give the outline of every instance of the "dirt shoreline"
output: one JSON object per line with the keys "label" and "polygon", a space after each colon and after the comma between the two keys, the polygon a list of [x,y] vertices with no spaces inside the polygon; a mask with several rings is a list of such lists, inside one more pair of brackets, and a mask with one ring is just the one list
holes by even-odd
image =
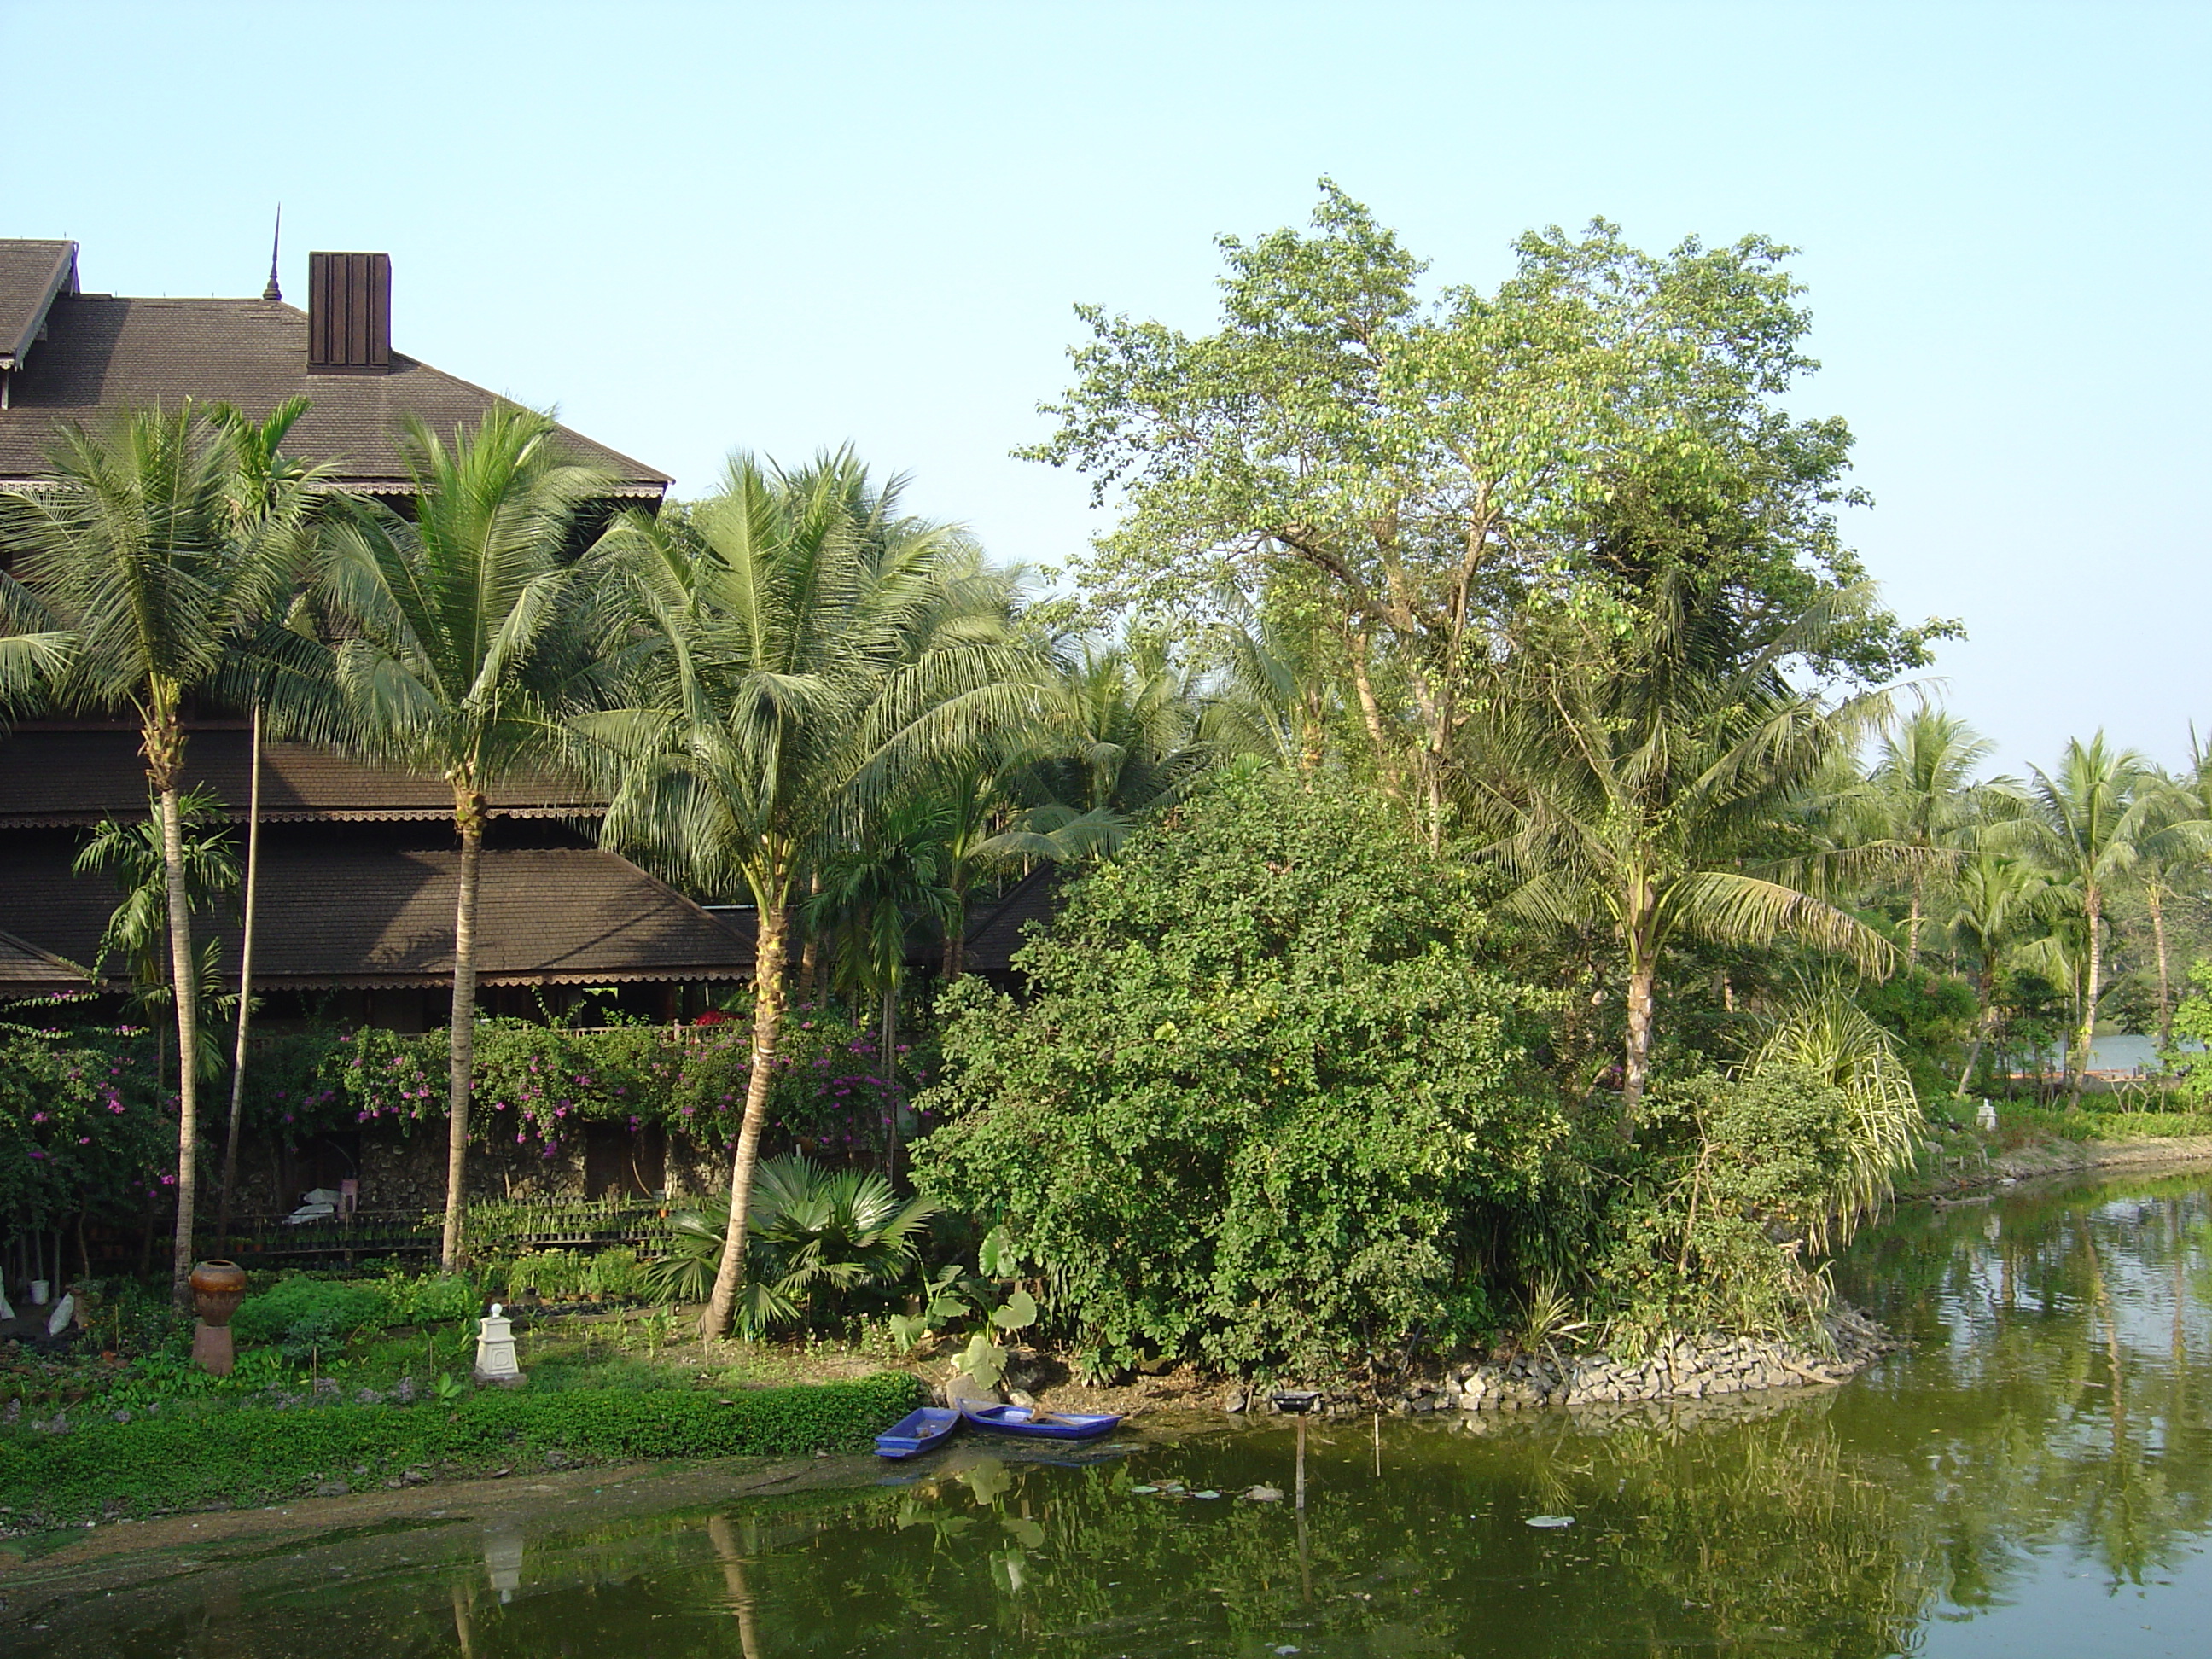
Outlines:
{"label": "dirt shoreline", "polygon": [[1907,1199],[1943,1202],[1959,1194],[1978,1194],[2038,1178],[2095,1170],[2155,1170],[2168,1166],[2184,1167],[2212,1160],[2212,1135],[2111,1141],[2046,1139],[1993,1155],[1984,1165],[1962,1168],[1942,1176],[1936,1182],[1905,1195]]}

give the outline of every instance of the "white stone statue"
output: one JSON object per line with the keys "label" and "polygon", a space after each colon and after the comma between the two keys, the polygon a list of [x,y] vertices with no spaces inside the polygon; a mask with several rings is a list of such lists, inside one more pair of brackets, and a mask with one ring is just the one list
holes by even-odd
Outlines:
{"label": "white stone statue", "polygon": [[511,1387],[518,1385],[525,1380],[519,1366],[510,1321],[503,1316],[501,1304],[493,1304],[491,1312],[480,1322],[477,1353],[473,1372],[475,1382]]}

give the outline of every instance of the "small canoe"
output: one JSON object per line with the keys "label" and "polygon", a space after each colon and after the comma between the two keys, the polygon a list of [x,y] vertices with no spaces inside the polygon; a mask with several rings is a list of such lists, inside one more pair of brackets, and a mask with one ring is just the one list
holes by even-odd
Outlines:
{"label": "small canoe", "polygon": [[1108,1434],[1123,1419],[1119,1414],[1057,1413],[1006,1404],[964,1407],[963,1415],[978,1428],[1032,1438],[1059,1441],[1088,1440]]}
{"label": "small canoe", "polygon": [[932,1449],[943,1443],[960,1421],[962,1413],[957,1409],[922,1407],[875,1438],[878,1455],[887,1459],[906,1459]]}

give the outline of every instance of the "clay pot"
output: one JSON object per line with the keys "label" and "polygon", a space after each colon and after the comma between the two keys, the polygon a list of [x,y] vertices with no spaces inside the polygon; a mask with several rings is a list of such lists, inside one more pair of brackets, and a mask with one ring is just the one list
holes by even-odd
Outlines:
{"label": "clay pot", "polygon": [[246,1293],[248,1275],[235,1262],[217,1259],[200,1261],[187,1280],[194,1294],[196,1310],[200,1322],[213,1328],[227,1328]]}

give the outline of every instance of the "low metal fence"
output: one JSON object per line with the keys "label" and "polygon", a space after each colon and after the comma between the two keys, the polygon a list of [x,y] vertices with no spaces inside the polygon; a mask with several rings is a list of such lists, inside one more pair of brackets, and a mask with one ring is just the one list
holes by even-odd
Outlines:
{"label": "low metal fence", "polygon": [[[227,1233],[203,1240],[202,1254],[224,1256],[249,1266],[322,1261],[350,1263],[368,1258],[435,1255],[441,1246],[443,1212],[418,1211],[357,1211],[294,1223],[280,1213],[234,1218]],[[491,1200],[468,1206],[463,1230],[474,1255],[543,1249],[596,1249],[619,1245],[649,1246],[667,1234],[672,1205],[660,1200]]]}

